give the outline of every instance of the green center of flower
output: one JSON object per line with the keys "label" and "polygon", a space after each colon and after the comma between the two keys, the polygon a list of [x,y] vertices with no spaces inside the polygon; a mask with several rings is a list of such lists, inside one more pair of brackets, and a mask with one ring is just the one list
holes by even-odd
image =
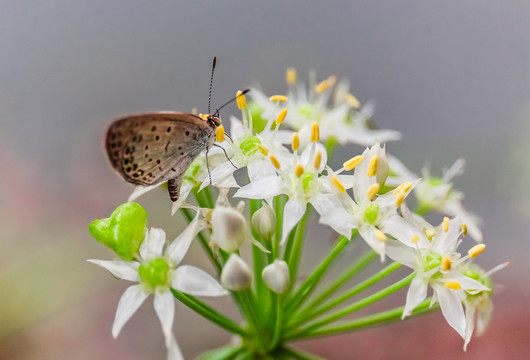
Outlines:
{"label": "green center of flower", "polygon": [[428,181],[429,186],[434,187],[440,186],[443,185],[443,181],[442,178],[436,177],[430,177]]}
{"label": "green center of flower", "polygon": [[244,137],[239,146],[241,150],[245,156],[249,156],[252,155],[258,151],[257,145],[261,143],[258,137],[253,135],[249,135],[249,136]]}
{"label": "green center of flower", "polygon": [[258,133],[262,132],[265,128],[268,122],[267,119],[263,118],[263,114],[264,110],[260,105],[253,101],[248,105],[248,108],[252,117],[252,123],[253,131],[254,133]]}
{"label": "green center of flower", "polygon": [[378,204],[374,202],[371,202],[365,207],[364,212],[364,221],[365,221],[371,224],[374,224],[379,214],[380,208]]}
{"label": "green center of flower", "polygon": [[309,120],[311,120],[314,118],[315,108],[313,104],[307,103],[298,108],[298,111],[301,116]]}
{"label": "green center of flower", "polygon": [[427,272],[431,270],[440,266],[441,266],[442,261],[442,257],[440,254],[433,252],[429,252],[428,254],[424,255],[423,260],[423,268],[424,272]]}
{"label": "green center of flower", "polygon": [[146,285],[151,289],[155,289],[158,287],[166,286],[168,282],[168,277],[170,266],[164,258],[156,258],[148,261],[140,265],[138,269],[138,273],[141,281],[144,285]]}
{"label": "green center of flower", "polygon": [[302,185],[303,189],[306,194],[311,188],[315,180],[315,176],[313,173],[309,172],[304,172],[302,176],[301,175]]}

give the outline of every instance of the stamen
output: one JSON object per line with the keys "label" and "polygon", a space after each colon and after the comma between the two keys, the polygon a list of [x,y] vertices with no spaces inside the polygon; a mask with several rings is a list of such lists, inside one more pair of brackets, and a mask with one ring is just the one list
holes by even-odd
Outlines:
{"label": "stamen", "polygon": [[461,224],[462,235],[465,236],[467,235],[468,231],[467,225],[464,223]]}
{"label": "stamen", "polygon": [[345,193],[346,191],[345,187],[344,186],[336,176],[332,176],[331,180],[332,180],[333,185],[342,193]]}
{"label": "stamen", "polygon": [[285,102],[287,101],[287,97],[283,95],[274,95],[269,98],[269,100],[272,102]]}
{"label": "stamen", "polygon": [[447,271],[451,269],[451,265],[452,265],[451,261],[449,257],[443,257],[442,260],[442,269],[443,271]]}
{"label": "stamen", "polygon": [[321,93],[325,91],[330,85],[328,79],[324,80],[317,85],[315,87],[315,92],[317,93]]}
{"label": "stamen", "polygon": [[396,195],[396,200],[395,204],[399,209],[403,203],[405,199],[405,192],[400,192],[400,193]]}
{"label": "stamen", "polygon": [[294,170],[295,176],[298,177],[302,176],[304,172],[304,169],[302,165],[301,164],[297,164]]}
{"label": "stamen", "polygon": [[474,258],[479,255],[485,250],[486,246],[485,244],[478,244],[471,248],[468,252],[468,254],[470,258]]}
{"label": "stamen", "polygon": [[225,131],[224,133],[224,127],[223,125],[219,125],[216,130],[216,141],[219,142],[223,142],[224,140]]}
{"label": "stamen", "polygon": [[450,282],[446,282],[445,285],[448,288],[454,290],[460,290],[462,288],[460,283],[457,281],[452,281]]}
{"label": "stamen", "polygon": [[387,240],[387,238],[385,234],[381,230],[377,229],[374,232],[374,237],[375,235],[376,239],[382,242],[386,242]]}
{"label": "stamen", "polygon": [[245,109],[247,106],[245,95],[241,92],[243,91],[238,91],[236,94],[236,99],[237,105],[240,110]]}
{"label": "stamen", "polygon": [[371,201],[376,195],[379,190],[380,186],[378,183],[375,183],[367,190],[366,195]]}
{"label": "stamen", "polygon": [[272,154],[269,157],[269,159],[273,165],[276,169],[280,169],[280,164],[277,158]]}
{"label": "stamen", "polygon": [[361,105],[359,101],[353,94],[349,93],[346,96],[345,100],[351,107],[355,109],[359,109]]}
{"label": "stamen", "polygon": [[294,68],[290,67],[286,69],[286,83],[289,85],[295,84],[297,76],[296,71]]}
{"label": "stamen", "polygon": [[402,192],[407,193],[410,189],[412,187],[412,183],[410,182],[405,182],[401,184],[393,190],[394,195],[398,195],[398,193]]}
{"label": "stamen", "polygon": [[378,161],[378,157],[377,156],[373,156],[368,165],[367,176],[375,176],[377,172]]}
{"label": "stamen", "polygon": [[276,120],[276,124],[278,125],[282,123],[285,119],[287,114],[287,110],[285,107],[279,114]]}
{"label": "stamen", "polygon": [[310,141],[313,142],[319,142],[319,126],[317,122],[315,121],[314,121],[311,126],[311,132]]}
{"label": "stamen", "polygon": [[299,150],[298,149],[300,145],[300,141],[299,136],[297,132],[294,132],[292,136],[292,142],[291,146],[293,151]]}
{"label": "stamen", "polygon": [[195,107],[193,107],[191,111],[191,114],[197,115],[197,113],[198,109]]}
{"label": "stamen", "polygon": [[322,159],[322,155],[320,151],[317,151],[315,155],[314,161],[314,165],[315,169],[319,169]]}
{"label": "stamen", "polygon": [[349,171],[353,169],[363,161],[364,157],[362,155],[358,155],[343,163],[343,166],[346,171]]}
{"label": "stamen", "polygon": [[267,156],[269,154],[269,150],[264,146],[261,144],[257,144],[257,147],[260,153],[261,153],[265,156]]}
{"label": "stamen", "polygon": [[332,75],[330,76],[329,76],[327,80],[328,84],[328,86],[334,86],[337,82],[337,77],[333,75]]}
{"label": "stamen", "polygon": [[448,232],[449,226],[449,219],[448,217],[444,217],[443,219],[442,228],[444,232]]}
{"label": "stamen", "polygon": [[415,245],[420,239],[420,237],[416,234],[412,236],[411,240]]}
{"label": "stamen", "polygon": [[427,229],[423,232],[425,232],[425,234],[429,241],[431,241],[434,236],[435,236],[435,232],[434,231],[430,229]]}

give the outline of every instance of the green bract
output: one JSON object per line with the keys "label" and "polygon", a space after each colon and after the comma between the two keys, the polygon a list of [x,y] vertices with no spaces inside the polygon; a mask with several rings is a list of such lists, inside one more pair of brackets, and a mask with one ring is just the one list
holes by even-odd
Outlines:
{"label": "green bract", "polygon": [[140,265],[138,269],[139,278],[143,284],[154,290],[158,287],[167,285],[168,281],[168,274],[170,267],[165,259],[161,258],[157,258],[149,261]]}
{"label": "green bract", "polygon": [[125,260],[132,260],[138,252],[145,235],[145,229],[147,222],[147,215],[145,210],[138,203],[130,202],[119,206],[114,210],[109,218],[99,219],[92,222],[89,226],[89,230],[92,236],[98,241],[115,251],[118,256]]}

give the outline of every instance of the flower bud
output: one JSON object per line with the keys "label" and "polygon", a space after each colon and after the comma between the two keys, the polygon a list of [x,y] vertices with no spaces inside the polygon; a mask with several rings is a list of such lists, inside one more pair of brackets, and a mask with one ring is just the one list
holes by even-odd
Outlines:
{"label": "flower bud", "polygon": [[239,256],[235,254],[231,254],[228,260],[225,264],[222,271],[220,279],[222,285],[227,289],[234,291],[238,291],[243,290],[247,288],[251,285],[252,281],[252,273],[250,269],[246,263]]}
{"label": "flower bud", "polygon": [[253,214],[252,219],[252,225],[256,232],[266,240],[270,240],[275,232],[276,228],[276,217],[275,213],[271,207],[267,203],[263,203],[263,206]]}
{"label": "flower bud", "polygon": [[382,186],[385,182],[388,175],[389,169],[388,161],[386,155],[385,147],[377,143],[370,148],[365,150],[363,154],[364,161],[356,169],[356,171],[366,172],[366,176],[373,176],[375,175],[377,183]]}
{"label": "flower bud", "polygon": [[218,247],[227,252],[232,252],[238,249],[247,237],[247,225],[244,216],[239,212],[233,208],[229,207],[218,206],[213,210],[211,218],[212,230],[212,240]]}
{"label": "flower bud", "polygon": [[262,276],[263,280],[270,290],[278,294],[282,294],[286,292],[290,285],[290,279],[289,270],[286,262],[282,260],[275,260],[273,263],[265,267],[262,272]]}

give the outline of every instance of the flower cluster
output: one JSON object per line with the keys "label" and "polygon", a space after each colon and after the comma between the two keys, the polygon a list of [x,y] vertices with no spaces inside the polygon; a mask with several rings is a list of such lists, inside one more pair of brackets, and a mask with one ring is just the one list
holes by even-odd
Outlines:
{"label": "flower cluster", "polygon": [[[172,213],[182,212],[190,222],[178,238],[166,245],[164,230],[153,228],[147,230],[145,211],[136,203],[127,203],[116,209],[109,219],[98,220],[91,224],[90,231],[95,238],[113,249],[122,261],[89,260],[105,268],[118,278],[140,283],[127,289],[119,303],[113,330],[114,337],[149,294],[154,294],[156,311],[160,319],[168,348],[168,358],[177,359],[183,357],[171,332],[174,309],[174,297],[218,325],[240,336],[241,342],[230,347],[230,355],[247,354],[294,356],[296,351],[286,344],[291,340],[358,329],[362,320],[350,321],[337,326],[332,324],[362,307],[357,302],[336,311],[337,307],[403,265],[412,269],[413,274],[369,297],[375,302],[409,285],[404,306],[364,325],[403,318],[440,308],[449,325],[462,336],[466,348],[477,323],[479,333],[485,329],[491,312],[492,282],[489,276],[505,263],[486,273],[473,261],[484,249],[478,218],[462,206],[463,194],[453,188],[452,179],[463,172],[464,160],[458,160],[438,179],[425,169],[421,178],[410,171],[399,159],[387,153],[386,142],[400,139],[400,133],[393,130],[377,129],[372,122],[373,106],[361,104],[349,90],[348,82],[332,76],[318,83],[312,72],[309,87],[297,82],[295,69],[289,68],[286,77],[288,90],[286,95],[267,96],[257,89],[252,89],[250,103],[240,91],[236,96],[242,119],[231,117],[231,137],[225,140],[223,127],[217,133],[218,147],[196,158],[183,176],[179,200],[173,204]],[[303,242],[319,241],[305,236],[304,229],[314,208],[320,221],[340,235],[335,247],[304,281],[296,281]],[[319,294],[315,292],[324,275],[339,254],[355,236],[360,236],[371,249]],[[220,296],[231,293],[247,323],[240,326],[192,296]],[[194,267],[180,264],[190,244],[197,237],[218,272],[219,282],[205,272]],[[394,261],[370,280],[333,298],[334,294],[375,258]],[[362,153],[354,154],[338,169],[330,167],[328,160],[336,151],[337,145],[353,144],[367,146]],[[433,210],[446,215],[436,227],[422,216]],[[468,233],[477,242],[463,256],[458,249]],[[232,198],[248,199],[250,216],[247,220],[244,201],[232,207],[228,193],[230,188],[235,188]],[[239,252],[245,242],[252,247],[252,266]],[[245,167],[248,181],[241,183],[234,178],[234,170]],[[130,197],[129,202],[155,187],[138,186]],[[410,194],[415,194],[417,208],[413,211],[408,206]],[[211,187],[218,188],[218,198],[214,204]],[[188,200],[190,193],[195,196],[196,204]]]}

